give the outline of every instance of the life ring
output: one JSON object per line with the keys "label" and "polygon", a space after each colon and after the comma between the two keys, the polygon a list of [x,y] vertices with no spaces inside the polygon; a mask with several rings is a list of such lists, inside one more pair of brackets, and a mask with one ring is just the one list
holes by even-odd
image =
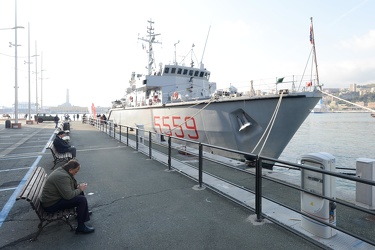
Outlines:
{"label": "life ring", "polygon": [[173,99],[176,100],[178,99],[178,93],[176,90],[173,94]]}
{"label": "life ring", "polygon": [[130,98],[130,102],[133,102],[133,96],[130,96],[129,100]]}

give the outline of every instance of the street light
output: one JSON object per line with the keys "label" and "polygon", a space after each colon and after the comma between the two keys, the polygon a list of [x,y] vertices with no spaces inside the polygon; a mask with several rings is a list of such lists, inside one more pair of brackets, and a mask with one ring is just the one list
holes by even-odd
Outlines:
{"label": "street light", "polygon": [[19,45],[17,43],[17,30],[20,28],[25,28],[22,26],[17,26],[17,0],[15,0],[15,26],[12,28],[4,28],[0,29],[1,30],[9,30],[14,29],[15,31],[15,42],[13,45],[10,41],[9,44],[10,47],[14,46],[15,48],[15,106],[15,123],[18,124],[18,78],[17,59],[17,49]]}
{"label": "street light", "polygon": [[31,120],[31,92],[30,75],[30,63],[31,65],[30,58],[30,25],[28,22],[28,62],[24,62],[28,64],[28,119]]}
{"label": "street light", "polygon": [[35,57],[35,66],[36,82],[36,105],[35,103],[36,107],[36,114],[38,114],[38,93],[37,78],[38,80],[37,73],[38,75],[37,66],[37,57],[40,55],[37,55],[37,43],[35,40],[35,55],[31,56],[34,57]]}
{"label": "street light", "polygon": [[15,55],[15,123],[18,127],[18,79],[17,60],[17,46],[18,48],[17,39],[17,29],[21,27],[17,26],[17,0],[15,0],[15,28],[14,26],[15,34]]}
{"label": "street light", "polygon": [[49,79],[47,78],[43,78],[43,71],[47,71],[43,69],[43,53],[41,52],[41,77],[40,76],[41,82],[41,110],[43,110],[43,79]]}

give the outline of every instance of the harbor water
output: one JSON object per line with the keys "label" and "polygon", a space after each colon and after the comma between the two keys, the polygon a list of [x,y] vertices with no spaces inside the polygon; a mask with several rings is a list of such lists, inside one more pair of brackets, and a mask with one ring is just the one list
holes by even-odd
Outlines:
{"label": "harbor water", "polygon": [[[347,169],[355,169],[357,158],[368,158],[375,159],[375,119],[368,113],[311,113],[302,125],[283,152],[279,159],[294,162],[298,162],[302,155],[310,153],[323,152],[329,153],[335,157],[337,172],[351,173],[355,175],[355,170],[344,170]],[[350,200],[354,199],[355,191],[355,182],[338,179],[336,182],[337,190],[337,196]],[[294,171],[278,168],[274,171],[280,171],[297,180],[299,179],[299,171]],[[345,168],[343,171],[341,168]]]}

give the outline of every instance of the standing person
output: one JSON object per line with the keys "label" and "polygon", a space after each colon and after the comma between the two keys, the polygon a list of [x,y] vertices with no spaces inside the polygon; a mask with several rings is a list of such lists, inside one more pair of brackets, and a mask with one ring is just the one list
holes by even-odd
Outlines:
{"label": "standing person", "polygon": [[61,132],[58,132],[53,142],[57,152],[62,153],[70,152],[71,153],[73,158],[76,158],[76,148],[73,146],[69,145],[69,143],[65,140],[62,138],[65,136],[65,132],[63,131],[59,131]]}
{"label": "standing person", "polygon": [[41,204],[45,211],[52,213],[63,209],[76,208],[78,225],[76,229],[76,234],[81,233],[85,234],[94,232],[95,230],[92,226],[85,226],[85,222],[89,221],[91,212],[88,208],[88,203],[83,191],[87,188],[87,183],[78,184],[74,176],[80,171],[80,163],[75,160],[70,160],[69,162],[53,171],[48,177],[42,191],[41,198]]}
{"label": "standing person", "polygon": [[77,122],[79,119],[79,114],[77,114],[77,117],[76,115],[77,118]]}
{"label": "standing person", "polygon": [[54,116],[54,121],[56,125],[55,126],[56,129],[58,127],[58,123],[60,119],[59,118],[57,115],[57,113],[55,117]]}
{"label": "standing person", "polygon": [[73,117],[75,122],[76,115],[74,113]]}

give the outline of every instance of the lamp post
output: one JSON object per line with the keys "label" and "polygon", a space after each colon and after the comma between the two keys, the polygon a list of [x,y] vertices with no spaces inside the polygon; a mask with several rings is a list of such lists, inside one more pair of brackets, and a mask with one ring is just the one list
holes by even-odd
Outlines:
{"label": "lamp post", "polygon": [[30,63],[31,65],[30,58],[30,25],[28,22],[28,63],[27,61],[28,67],[28,119],[31,120],[31,92],[30,75]]}
{"label": "lamp post", "polygon": [[47,71],[43,69],[43,54],[41,51],[41,71],[40,69],[41,77],[40,76],[41,84],[41,110],[43,110],[43,79],[49,79],[47,78],[43,78],[43,71]]}
{"label": "lamp post", "polygon": [[10,41],[9,44],[10,47],[14,46],[15,48],[15,105],[14,103],[15,111],[15,123],[18,124],[18,73],[17,64],[18,60],[17,55],[17,49],[19,45],[17,43],[17,29],[20,28],[25,28],[21,26],[17,26],[17,0],[15,0],[15,26],[16,27],[10,28],[15,30],[15,42],[13,45]]}
{"label": "lamp post", "polygon": [[33,63],[30,60],[30,26],[28,23],[28,61],[24,61],[24,64],[28,64],[28,92],[29,90],[28,97],[28,118],[31,119],[31,84],[30,65]]}
{"label": "lamp post", "polygon": [[38,75],[37,68],[37,57],[40,55],[37,55],[37,43],[35,40],[35,55],[31,56],[34,57],[35,57],[35,67],[36,83],[36,104],[35,102],[36,110],[36,115],[38,112],[38,91],[37,78],[38,80],[37,73]]}

